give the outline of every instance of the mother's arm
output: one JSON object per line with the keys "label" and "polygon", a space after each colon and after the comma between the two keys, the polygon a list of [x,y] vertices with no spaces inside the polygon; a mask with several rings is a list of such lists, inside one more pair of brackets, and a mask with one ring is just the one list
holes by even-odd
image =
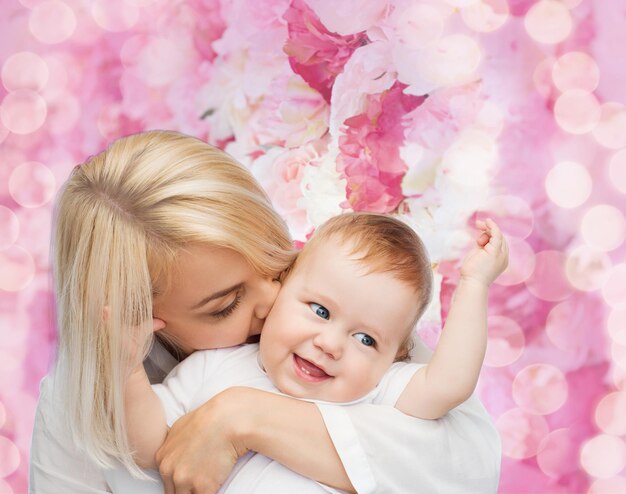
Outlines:
{"label": "mother's arm", "polygon": [[392,407],[378,405],[334,406],[314,404],[249,388],[230,388],[175,424],[158,455],[167,493],[192,488],[214,493],[229,473],[237,458],[251,449],[278,461],[298,473],[334,487],[354,492],[413,492],[416,487],[425,492],[461,492],[496,493],[499,474],[500,448],[498,436],[480,402],[474,396],[440,420],[422,420],[406,416]]}

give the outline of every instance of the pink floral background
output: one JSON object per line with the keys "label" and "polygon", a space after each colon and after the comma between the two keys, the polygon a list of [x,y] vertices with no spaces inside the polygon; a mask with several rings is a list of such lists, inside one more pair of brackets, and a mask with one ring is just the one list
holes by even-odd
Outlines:
{"label": "pink floral background", "polygon": [[55,335],[48,252],[53,197],[73,167],[119,136],[150,128],[178,129],[217,144],[246,164],[261,181],[298,240],[303,241],[316,225],[342,210],[379,211],[401,216],[423,236],[434,260],[442,290],[418,330],[429,345],[435,344],[457,277],[458,261],[470,240],[475,216],[495,217],[509,237],[511,265],[491,290],[489,347],[478,391],[501,434],[503,451],[500,493],[626,493],[626,64],[626,3],[620,0],[96,0],[2,0],[0,15],[0,493],[26,493],[29,446],[39,382],[54,360]]}

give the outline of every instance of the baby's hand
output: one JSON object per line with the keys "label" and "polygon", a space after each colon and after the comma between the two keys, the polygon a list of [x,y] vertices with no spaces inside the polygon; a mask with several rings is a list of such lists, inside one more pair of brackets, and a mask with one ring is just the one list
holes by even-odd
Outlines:
{"label": "baby's hand", "polygon": [[508,264],[508,247],[504,237],[495,222],[488,218],[484,222],[479,220],[475,225],[482,231],[476,241],[476,245],[466,256],[461,266],[461,278],[475,280],[488,286],[504,271]]}

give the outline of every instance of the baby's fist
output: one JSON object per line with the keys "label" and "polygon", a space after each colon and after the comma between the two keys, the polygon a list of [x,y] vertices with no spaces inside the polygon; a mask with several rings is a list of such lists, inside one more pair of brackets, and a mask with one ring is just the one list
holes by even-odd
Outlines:
{"label": "baby's fist", "polygon": [[488,286],[505,270],[508,264],[508,246],[502,233],[494,221],[489,218],[484,221],[477,221],[476,225],[480,232],[476,241],[476,245],[468,254],[464,260],[461,267],[461,278],[468,279],[472,279]]}

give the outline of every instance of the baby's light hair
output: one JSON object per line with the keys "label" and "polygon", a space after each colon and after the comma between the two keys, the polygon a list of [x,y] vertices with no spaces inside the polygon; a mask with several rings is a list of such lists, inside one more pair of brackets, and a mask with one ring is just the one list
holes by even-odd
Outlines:
{"label": "baby's light hair", "polygon": [[[292,263],[294,252],[286,225],[273,209],[265,193],[247,169],[223,152],[198,139],[174,132],[150,131],[116,140],[104,151],[76,167],[62,189],[56,205],[52,249],[59,341],[56,377],[58,399],[63,402],[75,443],[104,468],[120,462],[136,475],[140,475],[127,440],[124,419],[124,384],[132,362],[128,342],[131,337],[144,342],[152,330],[152,309],[154,290],[159,286],[166,286],[179,252],[187,246],[201,244],[229,248],[241,254],[260,275],[276,277]],[[139,359],[149,351],[147,344],[134,358]]]}
{"label": "baby's light hair", "polygon": [[370,273],[390,273],[397,279],[415,290],[416,294],[415,316],[410,327],[406,329],[406,337],[399,349],[396,362],[408,359],[413,340],[412,332],[417,322],[423,314],[431,300],[433,289],[433,279],[432,266],[425,246],[415,231],[402,221],[388,215],[358,212],[341,214],[330,219],[318,228],[299,254],[290,272],[296,270],[299,264],[308,257],[318,244],[331,240],[338,240],[341,244],[350,248],[350,255],[354,256],[366,269]]}

